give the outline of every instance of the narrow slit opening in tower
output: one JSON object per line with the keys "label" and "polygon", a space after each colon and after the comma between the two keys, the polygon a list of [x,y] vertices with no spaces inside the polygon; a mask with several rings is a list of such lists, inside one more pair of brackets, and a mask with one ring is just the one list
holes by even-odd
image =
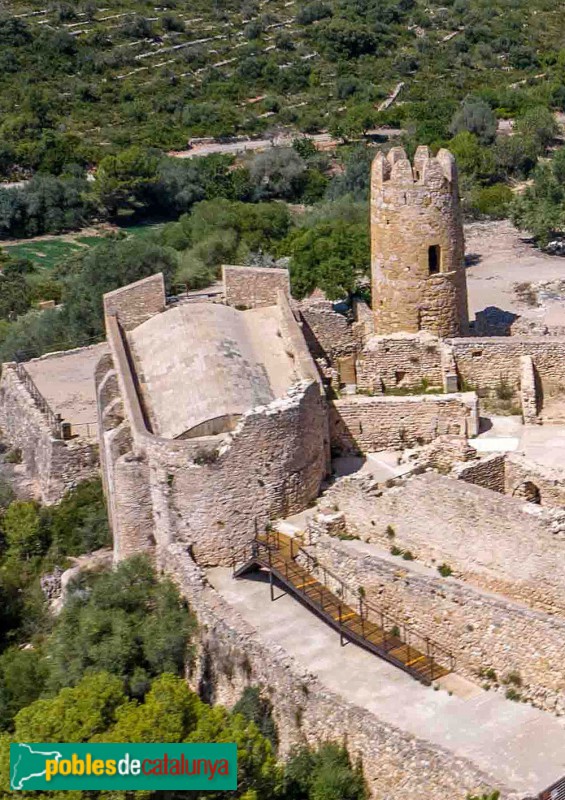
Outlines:
{"label": "narrow slit opening in tower", "polygon": [[441,261],[441,247],[438,245],[433,245],[428,248],[428,260],[429,274],[431,275],[440,273]]}

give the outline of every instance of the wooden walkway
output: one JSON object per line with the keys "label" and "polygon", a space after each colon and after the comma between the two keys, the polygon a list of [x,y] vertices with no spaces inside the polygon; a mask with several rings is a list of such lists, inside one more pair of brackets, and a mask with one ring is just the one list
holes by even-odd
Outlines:
{"label": "wooden walkway", "polygon": [[300,546],[300,542],[276,531],[257,536],[240,566],[234,565],[234,577],[239,578],[251,571],[262,568],[269,571],[271,586],[271,600],[275,599],[274,579],[322,619],[340,633],[341,643],[353,642],[393,664],[427,685],[451,672],[454,666],[453,655],[427,637],[422,636],[410,627],[398,622],[389,614],[368,604],[360,592],[355,593]]}

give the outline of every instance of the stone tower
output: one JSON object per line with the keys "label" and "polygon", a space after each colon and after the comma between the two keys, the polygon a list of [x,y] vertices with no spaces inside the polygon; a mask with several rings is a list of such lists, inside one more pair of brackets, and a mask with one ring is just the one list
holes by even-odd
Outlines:
{"label": "stone tower", "polygon": [[464,336],[468,331],[467,291],[464,263],[464,238],[459,201],[457,168],[453,155],[443,148],[434,158],[427,147],[418,147],[413,166],[402,148],[393,148],[386,157],[380,152],[373,162],[371,182],[372,299],[376,334],[383,335],[401,332],[414,333],[426,330],[440,337]]}

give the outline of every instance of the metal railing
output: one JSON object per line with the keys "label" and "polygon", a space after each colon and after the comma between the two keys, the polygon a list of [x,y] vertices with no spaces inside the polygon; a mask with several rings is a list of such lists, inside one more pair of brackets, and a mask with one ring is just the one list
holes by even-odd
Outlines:
{"label": "metal railing", "polygon": [[62,425],[63,427],[63,419],[61,415],[55,413],[39,390],[28,372],[22,363],[17,362],[13,365],[16,373],[22,382],[38,408],[45,417],[54,437],[57,438],[63,438]]}
{"label": "metal railing", "polygon": [[565,777],[543,792],[538,796],[538,800],[565,800]]}
{"label": "metal railing", "polygon": [[[379,626],[384,635],[383,641],[378,647],[388,652],[403,645],[407,648],[406,666],[409,667],[413,656],[416,660],[419,655],[426,655],[430,666],[430,680],[434,681],[434,662],[452,672],[455,667],[455,658],[452,652],[413,627],[399,620],[383,609],[367,601],[360,587],[355,591],[338,576],[322,564],[293,539],[273,530],[257,536],[242,558],[233,560],[234,572],[237,564],[253,559],[259,559],[264,562],[269,570],[273,569],[273,554],[281,552],[285,544],[290,546],[290,559],[295,561],[300,565],[321,584],[317,601],[308,593],[295,584],[289,573],[289,565],[286,559],[277,568],[287,582],[298,592],[317,604],[320,611],[324,614],[328,614],[325,602],[324,588],[338,599],[338,622],[342,640],[347,631],[344,624],[353,611],[360,618],[361,636],[366,641],[370,642],[366,635],[371,624]],[[271,581],[271,596],[273,590]]]}
{"label": "metal railing", "polygon": [[84,432],[77,434],[87,438],[97,438],[98,432],[98,421],[88,421],[90,422],[78,423],[72,423],[72,429],[73,433],[77,428]]}

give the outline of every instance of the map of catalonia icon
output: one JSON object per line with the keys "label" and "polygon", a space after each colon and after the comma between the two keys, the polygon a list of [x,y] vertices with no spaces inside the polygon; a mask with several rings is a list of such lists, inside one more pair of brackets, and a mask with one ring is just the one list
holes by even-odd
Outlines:
{"label": "map of catalonia icon", "polygon": [[32,790],[36,788],[43,788],[46,774],[46,760],[59,760],[63,757],[60,751],[47,749],[39,746],[35,749],[35,745],[23,744],[12,744],[10,751],[10,785],[12,790]]}

